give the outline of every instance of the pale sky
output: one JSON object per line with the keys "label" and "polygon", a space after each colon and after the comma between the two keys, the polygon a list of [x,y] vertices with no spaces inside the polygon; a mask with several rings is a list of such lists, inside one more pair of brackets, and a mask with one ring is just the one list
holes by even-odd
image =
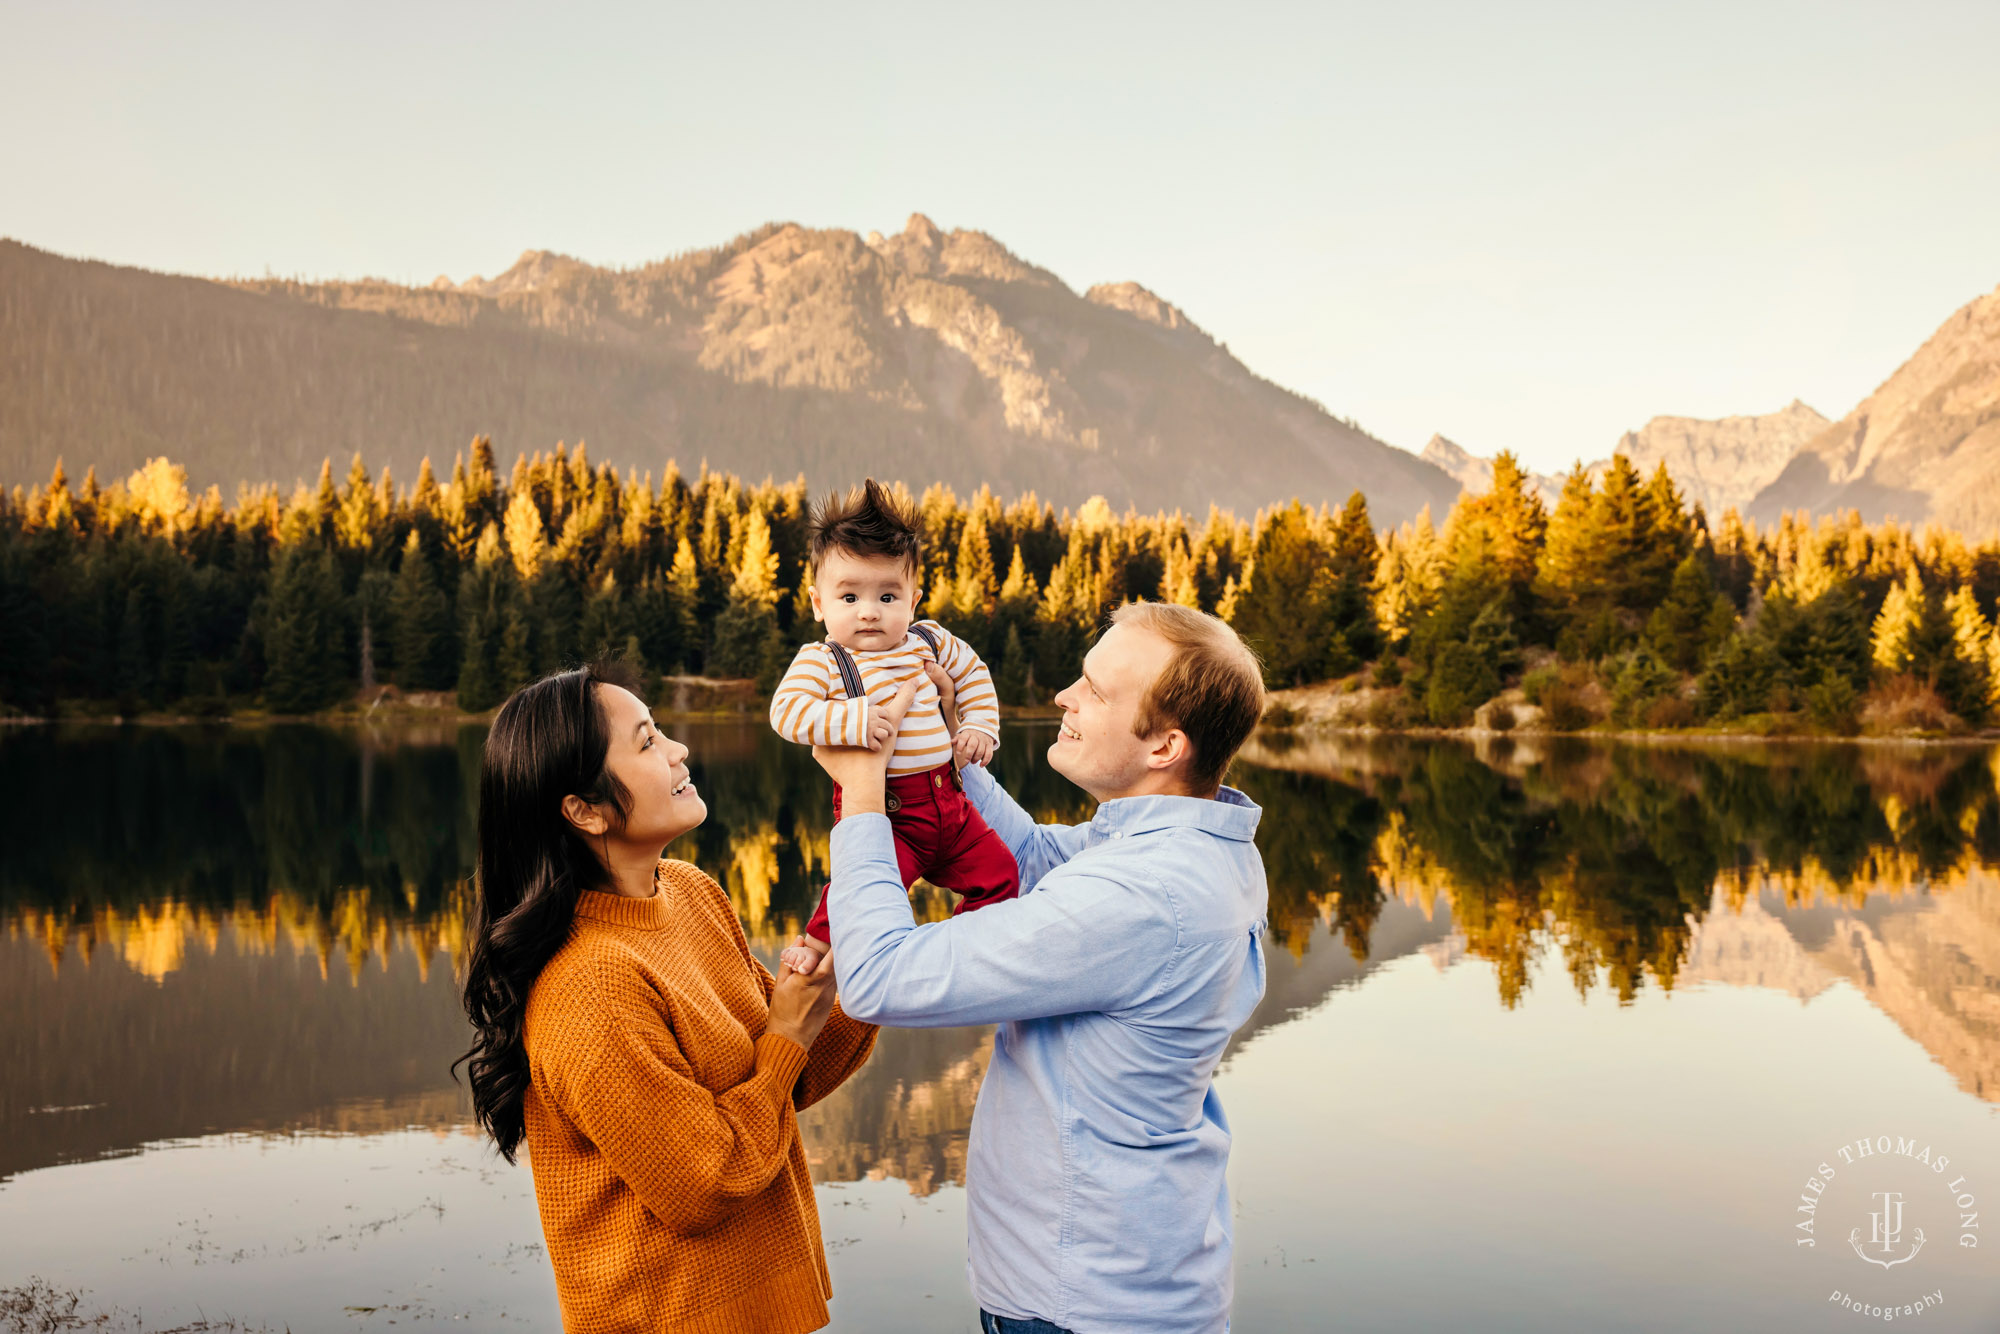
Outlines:
{"label": "pale sky", "polygon": [[1540,469],[1605,454],[1621,432],[1661,413],[1702,417],[1773,411],[1797,396],[1837,419],[1885,378],[1955,309],[2000,283],[2000,3],[1920,3],[1106,5],[644,5],[0,3],[0,234],[58,252],[183,273],[429,279],[497,273],[531,247],[621,266],[718,243],[770,219],[889,232],[919,209],[943,226],[982,229],[1075,287],[1133,278],[1173,301],[1256,370],[1413,451],[1436,430],[1481,454],[1509,447]]}

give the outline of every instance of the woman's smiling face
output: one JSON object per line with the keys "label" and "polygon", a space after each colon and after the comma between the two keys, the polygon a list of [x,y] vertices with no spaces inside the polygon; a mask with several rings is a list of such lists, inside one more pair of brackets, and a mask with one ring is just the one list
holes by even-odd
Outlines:
{"label": "woman's smiling face", "polygon": [[606,766],[627,791],[629,807],[623,828],[608,831],[607,838],[657,851],[703,822],[707,813],[705,802],[696,789],[687,766],[689,749],[659,732],[646,705],[627,689],[602,683],[596,687],[610,737]]}
{"label": "woman's smiling face", "polygon": [[915,586],[915,574],[908,564],[896,557],[859,555],[832,547],[823,553],[810,591],[814,615],[827,626],[828,638],[852,650],[863,651],[893,648],[903,644],[921,592]]}

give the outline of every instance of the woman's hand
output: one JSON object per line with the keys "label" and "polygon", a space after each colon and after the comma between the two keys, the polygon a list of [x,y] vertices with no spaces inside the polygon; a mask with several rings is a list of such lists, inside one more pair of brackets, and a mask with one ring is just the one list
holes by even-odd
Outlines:
{"label": "woman's hand", "polygon": [[784,1037],[809,1050],[828,1019],[836,997],[835,973],[832,957],[829,952],[818,961],[818,966],[810,973],[795,972],[787,963],[781,962],[769,1006],[767,1031]]}
{"label": "woman's hand", "polygon": [[[892,745],[876,750],[858,746],[848,747],[814,746],[813,756],[840,788],[843,815],[885,811],[886,770],[894,749]],[[914,679],[905,682],[888,702],[875,706],[875,718],[888,722],[892,737],[897,732],[916,695],[917,685]]]}

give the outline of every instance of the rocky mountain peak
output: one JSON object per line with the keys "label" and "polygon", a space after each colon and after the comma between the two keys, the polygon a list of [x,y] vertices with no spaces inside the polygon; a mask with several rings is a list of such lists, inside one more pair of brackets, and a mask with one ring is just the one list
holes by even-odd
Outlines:
{"label": "rocky mountain peak", "polygon": [[1085,294],[1085,299],[1091,303],[1122,311],[1149,323],[1171,330],[1188,330],[1199,334],[1203,332],[1179,308],[1135,281],[1093,285]]}
{"label": "rocky mountain peak", "polygon": [[1778,476],[1802,446],[1829,424],[1825,417],[1796,398],[1789,405],[1771,413],[1709,419],[1661,416],[1622,436],[1614,452],[1626,454],[1642,473],[1647,474],[1663,461],[1690,503],[1700,503],[1712,518],[1732,507],[1741,509]]}
{"label": "rocky mountain peak", "polygon": [[525,251],[509,269],[491,280],[476,275],[457,286],[459,290],[491,298],[536,291],[546,287],[562,273],[590,267],[572,257],[551,251],[532,249]]}

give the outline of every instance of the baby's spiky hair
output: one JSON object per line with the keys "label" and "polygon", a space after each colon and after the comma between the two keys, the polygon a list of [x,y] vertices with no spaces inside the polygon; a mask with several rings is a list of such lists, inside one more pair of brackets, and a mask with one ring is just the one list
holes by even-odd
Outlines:
{"label": "baby's spiky hair", "polygon": [[825,553],[835,548],[861,557],[887,557],[901,560],[913,574],[921,567],[921,519],[914,506],[901,500],[871,477],[844,495],[830,493],[812,510],[808,528],[808,554],[815,569],[820,567]]}

